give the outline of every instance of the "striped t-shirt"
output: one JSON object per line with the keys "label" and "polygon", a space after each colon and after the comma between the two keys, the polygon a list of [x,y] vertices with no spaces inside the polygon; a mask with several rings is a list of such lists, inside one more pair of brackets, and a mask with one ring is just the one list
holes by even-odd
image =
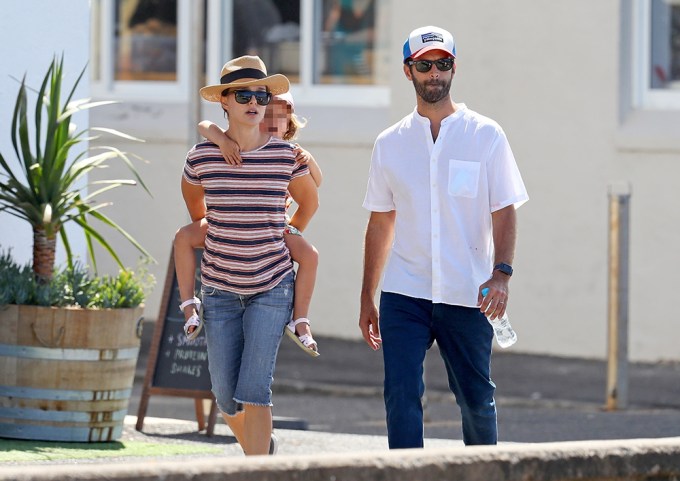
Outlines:
{"label": "striped t-shirt", "polygon": [[207,209],[206,219],[208,226],[201,268],[201,282],[205,286],[246,295],[266,291],[276,286],[292,268],[292,261],[283,239],[283,231],[285,224],[286,195],[289,182],[293,179],[309,173],[308,165],[295,162],[294,146],[287,142],[271,137],[265,145],[253,151],[241,152],[242,164],[234,166],[227,163],[216,145],[211,142],[198,143],[188,152],[183,174],[186,182],[203,187]]}

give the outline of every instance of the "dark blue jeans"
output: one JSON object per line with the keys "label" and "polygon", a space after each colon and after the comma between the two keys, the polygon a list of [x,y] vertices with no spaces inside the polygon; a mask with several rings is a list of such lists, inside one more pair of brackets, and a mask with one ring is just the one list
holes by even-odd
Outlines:
{"label": "dark blue jeans", "polygon": [[479,309],[443,304],[434,304],[430,301],[382,291],[380,303],[380,330],[382,338],[385,375],[384,389],[389,445],[390,449],[423,447],[423,409],[421,399],[424,393],[423,367],[426,352],[436,340],[447,371],[449,386],[460,408],[462,417],[463,440],[466,445],[491,445],[497,443],[497,421],[494,397],[495,386],[490,377],[490,367],[493,333],[491,326]]}

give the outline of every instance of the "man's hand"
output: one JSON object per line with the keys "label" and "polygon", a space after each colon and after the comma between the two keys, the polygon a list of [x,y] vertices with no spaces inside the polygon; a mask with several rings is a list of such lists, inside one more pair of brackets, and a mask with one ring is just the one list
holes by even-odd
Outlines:
{"label": "man's hand", "polygon": [[368,345],[374,350],[380,349],[382,342],[379,325],[379,313],[374,300],[381,274],[390,250],[394,235],[394,228],[396,217],[396,210],[387,212],[372,212],[370,216],[366,231],[364,249],[364,272],[360,300],[359,326],[363,336]]}
{"label": "man's hand", "polygon": [[[479,286],[478,299],[478,305],[480,305],[480,309],[485,315],[491,319],[501,318],[505,314],[509,293],[508,285],[509,281],[509,276],[498,271],[494,271],[492,278]],[[485,296],[482,295],[482,290],[489,288]]]}
{"label": "man's hand", "polygon": [[359,320],[359,326],[366,343],[375,351],[379,350],[381,346],[382,340],[380,336],[379,323],[379,317],[378,310],[374,302],[371,300],[362,303]]}

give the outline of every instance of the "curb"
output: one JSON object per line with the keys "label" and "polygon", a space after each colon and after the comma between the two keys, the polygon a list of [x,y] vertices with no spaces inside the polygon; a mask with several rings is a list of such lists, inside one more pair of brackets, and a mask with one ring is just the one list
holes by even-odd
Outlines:
{"label": "curb", "polygon": [[530,480],[553,481],[624,481],[629,480],[680,481],[680,438],[610,441],[589,441],[556,443],[407,450],[308,456],[283,456],[230,459],[201,459],[200,463],[169,461],[139,462],[124,464],[78,465],[62,466],[33,466],[29,468],[9,468],[0,473],[0,480],[29,481],[99,481],[104,479],[115,481],[195,480],[208,481],[290,481],[303,479],[307,481],[364,481],[375,480],[406,481],[431,481],[445,479],[471,479],[489,481],[523,481]]}

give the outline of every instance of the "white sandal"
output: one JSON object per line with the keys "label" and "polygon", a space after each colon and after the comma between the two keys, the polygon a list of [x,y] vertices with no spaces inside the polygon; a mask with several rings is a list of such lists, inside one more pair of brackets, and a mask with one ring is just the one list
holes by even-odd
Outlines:
{"label": "white sandal", "polygon": [[[194,340],[199,334],[203,326],[203,322],[199,314],[194,314],[184,323],[184,331],[186,336],[188,340]],[[200,312],[201,306],[201,301],[196,297],[187,300],[180,304],[180,311],[184,312],[184,308],[190,305],[195,305],[196,312]],[[196,328],[193,331],[189,332],[189,328],[194,327]]]}
{"label": "white sandal", "polygon": [[291,320],[286,326],[285,330],[287,335],[301,348],[308,354],[311,356],[316,357],[320,355],[318,351],[314,348],[318,345],[311,335],[305,334],[298,336],[296,332],[296,326],[301,323],[305,323],[310,325],[310,321],[306,318],[300,318],[294,321]]}

